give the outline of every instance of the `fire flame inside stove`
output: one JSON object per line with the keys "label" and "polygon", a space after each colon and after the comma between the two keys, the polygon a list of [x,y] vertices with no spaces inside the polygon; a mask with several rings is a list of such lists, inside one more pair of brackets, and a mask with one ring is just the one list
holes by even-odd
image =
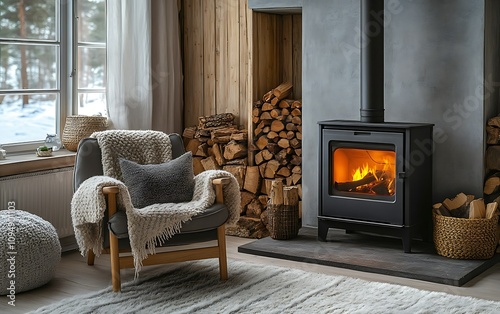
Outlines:
{"label": "fire flame inside stove", "polygon": [[336,150],[334,157],[335,163],[334,169],[335,187],[338,191],[362,193],[371,195],[390,196],[395,194],[395,155],[393,151],[370,150],[364,150],[344,148]]}
{"label": "fire flame inside stove", "polygon": [[352,179],[353,183],[355,181],[366,180],[368,183],[357,186],[355,188],[356,191],[381,195],[394,195],[394,168],[387,159],[383,160],[382,167],[378,167],[379,169],[378,171],[376,166],[370,167],[367,162],[361,167],[356,168],[353,172]]}
{"label": "fire flame inside stove", "polygon": [[372,174],[376,172],[376,169],[374,168],[370,168],[368,164],[366,164],[362,166],[364,167],[359,167],[356,169],[354,171],[352,178],[353,181],[357,181],[362,179],[370,173],[372,173]]}

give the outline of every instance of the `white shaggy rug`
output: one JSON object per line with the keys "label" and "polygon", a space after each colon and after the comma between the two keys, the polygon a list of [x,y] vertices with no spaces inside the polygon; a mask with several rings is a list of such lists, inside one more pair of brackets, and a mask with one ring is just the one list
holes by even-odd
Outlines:
{"label": "white shaggy rug", "polygon": [[155,274],[145,271],[137,281],[123,283],[121,293],[113,293],[110,288],[84,295],[79,295],[39,309],[31,313],[222,313],[387,313],[500,313],[500,302],[489,301],[435,292],[424,291],[407,287],[383,283],[372,282],[340,276],[333,276],[280,267],[255,265],[232,260],[228,260],[229,278],[226,282],[219,282],[217,259],[179,264],[160,273]]}

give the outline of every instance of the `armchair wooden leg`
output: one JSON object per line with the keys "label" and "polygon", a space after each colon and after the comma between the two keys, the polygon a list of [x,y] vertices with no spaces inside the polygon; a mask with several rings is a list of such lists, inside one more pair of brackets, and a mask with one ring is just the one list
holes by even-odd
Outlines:
{"label": "armchair wooden leg", "polygon": [[114,292],[121,292],[120,266],[119,255],[119,251],[118,240],[114,234],[110,230],[109,234],[110,246],[110,256],[111,268],[112,284],[112,288]]}
{"label": "armchair wooden leg", "polygon": [[94,265],[95,255],[93,251],[93,250],[90,249],[87,254],[87,264],[90,266]]}
{"label": "armchair wooden leg", "polygon": [[220,274],[220,278],[223,282],[224,281],[228,279],[227,264],[226,247],[225,230],[225,226],[223,225],[217,228],[217,233],[219,252],[219,260]]}

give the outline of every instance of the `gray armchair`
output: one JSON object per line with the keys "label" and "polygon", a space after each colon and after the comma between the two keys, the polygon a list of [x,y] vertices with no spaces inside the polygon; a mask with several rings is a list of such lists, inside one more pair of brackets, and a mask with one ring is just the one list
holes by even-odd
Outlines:
{"label": "gray armchair", "polygon": [[[163,244],[163,246],[176,246],[216,240],[218,245],[192,249],[183,249],[150,255],[143,262],[144,266],[148,265],[177,262],[210,258],[219,258],[220,280],[227,280],[227,266],[225,236],[225,224],[229,216],[228,208],[223,204],[222,186],[228,183],[230,179],[220,178],[213,181],[216,194],[216,203],[200,214],[196,215],[182,225],[181,232],[175,235]],[[121,256],[121,253],[130,252],[127,224],[127,218],[125,212],[117,210],[116,201],[118,187],[104,187],[103,192],[107,199],[107,206],[103,223],[104,249],[102,253],[110,253],[113,291],[121,291],[120,269],[134,267],[133,256]],[[96,139],[87,137],[80,142],[77,152],[74,170],[74,190],[76,191],[82,182],[91,177],[103,175],[103,170],[101,158],[101,150]],[[177,134],[170,134],[172,149],[172,159],[179,157],[185,152],[181,137]],[[87,265],[93,265],[95,256],[90,249],[87,256]]]}

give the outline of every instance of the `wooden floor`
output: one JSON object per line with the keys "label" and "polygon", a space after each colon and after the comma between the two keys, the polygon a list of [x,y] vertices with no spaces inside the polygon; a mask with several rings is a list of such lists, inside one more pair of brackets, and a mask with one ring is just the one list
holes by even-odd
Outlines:
{"label": "wooden floor", "polygon": [[[104,255],[96,259],[95,266],[88,266],[83,258],[78,252],[74,251],[63,254],[61,262],[54,278],[50,283],[37,289],[16,295],[15,307],[9,306],[7,296],[1,296],[0,313],[23,313],[71,296],[99,290],[110,286],[109,255]],[[381,275],[325,266],[283,260],[238,253],[237,247],[254,240],[227,236],[227,251],[229,260],[240,260],[257,264],[268,264],[299,269],[332,275],[341,275],[359,278],[367,280],[392,283],[433,291],[440,291],[452,294],[469,296],[486,299],[500,301],[500,264],[498,264],[476,278],[463,287],[456,287],[396,277]],[[122,281],[128,281],[133,279],[133,270],[122,270]],[[167,265],[145,267],[141,273],[145,274],[153,268],[170,267]]]}

